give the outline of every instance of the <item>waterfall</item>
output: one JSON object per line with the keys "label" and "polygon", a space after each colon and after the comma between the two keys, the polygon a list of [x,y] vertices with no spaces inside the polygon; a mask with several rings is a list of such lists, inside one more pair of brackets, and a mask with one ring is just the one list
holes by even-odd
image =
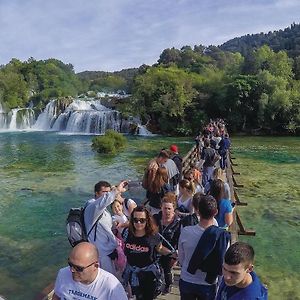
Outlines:
{"label": "waterfall", "polygon": [[46,106],[46,107],[43,112],[39,115],[37,120],[33,127],[33,129],[42,130],[51,130],[52,127],[57,117],[57,111],[56,100],[51,100]]}
{"label": "waterfall", "polygon": [[34,112],[32,108],[15,108],[9,111],[5,111],[5,107],[0,102],[0,130],[29,130],[27,129],[42,131],[58,131],[74,133],[97,134],[104,134],[109,128],[119,132],[130,132],[130,126],[133,124],[138,127],[137,134],[142,135],[152,135],[140,122],[139,118],[132,118],[128,120],[122,119],[121,113],[117,111],[104,106],[101,104],[101,100],[90,99],[86,100],[74,99],[61,99],[59,100],[52,100],[46,105],[45,109],[41,112],[36,121]]}
{"label": "waterfall", "polygon": [[152,136],[153,134],[143,125],[138,124],[138,135],[145,136]]}
{"label": "waterfall", "polygon": [[42,130],[49,130],[70,132],[79,133],[83,133],[104,134],[107,129],[113,129],[117,131],[121,131],[121,117],[119,112],[110,109],[102,105],[101,104],[100,100],[95,100],[85,101],[76,99],[67,107],[65,111],[61,112],[58,112],[56,100],[53,100],[48,103],[45,109],[39,116],[33,129]]}
{"label": "waterfall", "polygon": [[7,120],[5,111],[3,109],[1,101],[0,104],[0,129],[5,128],[6,128],[6,122]]}
{"label": "waterfall", "polygon": [[4,111],[2,106],[0,103],[0,129],[8,130],[12,131],[19,130],[30,129],[34,123],[35,121],[35,115],[33,110],[28,108],[17,108],[10,110],[12,111],[6,112]]}

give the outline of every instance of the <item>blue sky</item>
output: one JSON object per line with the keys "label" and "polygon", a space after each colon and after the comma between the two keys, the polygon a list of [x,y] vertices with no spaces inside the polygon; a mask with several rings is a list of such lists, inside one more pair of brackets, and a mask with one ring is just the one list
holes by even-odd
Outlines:
{"label": "blue sky", "polygon": [[23,61],[31,57],[38,59],[56,58],[66,63],[73,63],[76,72],[87,70],[101,70],[110,71],[139,66],[144,63],[151,65],[156,62],[163,49],[173,47],[180,48],[185,45],[218,45],[232,38],[250,33],[266,32],[285,28],[293,22],[300,23],[300,0],[294,0],[48,0],[0,0],[0,64],[6,64],[13,58],[17,58]]}

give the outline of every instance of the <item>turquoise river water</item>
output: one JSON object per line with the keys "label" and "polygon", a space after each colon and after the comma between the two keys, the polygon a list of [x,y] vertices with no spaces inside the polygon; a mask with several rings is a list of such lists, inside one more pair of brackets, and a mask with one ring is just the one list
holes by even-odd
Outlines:
{"label": "turquoise river water", "polygon": [[[125,151],[114,157],[97,154],[91,150],[91,136],[60,135],[56,133],[34,132],[9,132],[0,134],[0,294],[11,300],[30,300],[47,285],[54,280],[58,269],[66,264],[68,253],[70,249],[65,233],[65,221],[69,208],[80,205],[93,194],[93,185],[100,180],[107,180],[114,184],[123,179],[135,180],[141,178],[145,164],[160,149],[176,143],[185,154],[194,143],[186,139],[158,137],[128,137],[129,143]],[[256,269],[261,278],[269,287],[271,299],[300,299],[299,275],[300,259],[299,245],[300,205],[299,177],[300,171],[300,139],[295,137],[263,138],[238,137],[233,139],[233,148],[238,166],[234,168],[242,174],[236,179],[246,187],[238,191],[241,201],[247,201],[249,206],[238,208],[245,226],[256,230],[256,237],[240,239],[249,241],[255,248],[257,253]]]}

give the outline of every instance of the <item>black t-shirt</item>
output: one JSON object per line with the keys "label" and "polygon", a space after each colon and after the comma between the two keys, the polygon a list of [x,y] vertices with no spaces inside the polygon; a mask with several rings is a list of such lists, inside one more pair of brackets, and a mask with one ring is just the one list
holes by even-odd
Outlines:
{"label": "black t-shirt", "polygon": [[156,261],[156,246],[160,244],[160,238],[158,234],[155,234],[151,236],[136,237],[128,231],[128,235],[125,241],[125,247],[124,252],[127,258],[128,264],[132,266],[136,266],[141,268],[149,265]]}

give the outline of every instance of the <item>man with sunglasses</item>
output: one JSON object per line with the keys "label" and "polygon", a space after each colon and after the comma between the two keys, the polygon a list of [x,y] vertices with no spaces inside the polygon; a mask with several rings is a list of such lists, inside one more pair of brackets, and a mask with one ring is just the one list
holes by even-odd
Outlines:
{"label": "man with sunglasses", "polygon": [[61,299],[65,300],[78,299],[106,300],[110,299],[127,300],[127,297],[123,287],[116,277],[113,275],[100,268],[98,258],[99,257],[97,248],[93,244],[86,242],[82,242],[73,248],[70,254],[68,261],[69,267],[61,268],[55,281],[54,295],[52,296],[52,300],[57,300]]}

